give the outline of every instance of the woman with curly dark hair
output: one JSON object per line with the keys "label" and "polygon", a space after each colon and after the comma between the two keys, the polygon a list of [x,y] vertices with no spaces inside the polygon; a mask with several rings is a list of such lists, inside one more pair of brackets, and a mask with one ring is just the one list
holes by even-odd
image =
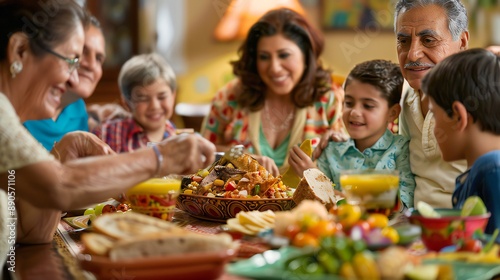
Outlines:
{"label": "woman with curly dark hair", "polygon": [[341,88],[333,85],[330,72],[322,67],[319,57],[323,50],[324,42],[322,35],[311,26],[304,17],[291,10],[285,8],[270,11],[251,27],[246,39],[239,49],[240,60],[232,62],[233,71],[237,78],[230,82],[215,95],[210,112],[206,119],[202,128],[202,135],[217,145],[218,151],[225,151],[230,145],[243,144],[267,170],[276,175],[288,167],[288,152],[292,146],[299,144],[306,139],[312,139],[315,144],[324,132],[329,130],[342,131],[341,108],[343,93]]}

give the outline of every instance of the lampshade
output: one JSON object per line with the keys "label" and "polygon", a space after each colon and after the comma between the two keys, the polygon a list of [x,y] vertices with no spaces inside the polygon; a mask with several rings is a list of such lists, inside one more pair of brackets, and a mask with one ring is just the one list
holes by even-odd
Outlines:
{"label": "lampshade", "polygon": [[295,11],[304,16],[304,10],[298,0],[232,0],[226,11],[215,29],[214,35],[217,40],[224,41],[229,41],[233,40],[244,39],[251,26],[262,16],[268,11],[274,9],[285,7]]}

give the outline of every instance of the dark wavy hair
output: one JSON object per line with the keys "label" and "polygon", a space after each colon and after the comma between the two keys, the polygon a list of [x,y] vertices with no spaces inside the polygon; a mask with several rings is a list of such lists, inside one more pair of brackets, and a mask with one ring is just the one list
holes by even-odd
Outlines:
{"label": "dark wavy hair", "polygon": [[259,40],[263,37],[281,34],[291,41],[295,42],[302,52],[305,58],[305,69],[301,79],[291,92],[291,99],[295,106],[301,108],[309,106],[320,99],[321,96],[331,89],[332,82],[331,77],[331,72],[323,68],[319,60],[319,57],[323,50],[324,44],[323,36],[311,26],[309,22],[301,15],[289,9],[283,8],[270,11],[263,16],[250,29],[246,39],[239,48],[239,60],[231,62],[234,74],[240,78],[241,84],[241,89],[236,96],[236,100],[241,108],[248,108],[252,111],[256,111],[260,109],[264,106],[266,86],[259,75],[257,69],[257,47]]}
{"label": "dark wavy hair", "polygon": [[435,66],[432,70],[427,73],[422,81],[422,89],[425,94],[432,98],[434,102],[446,112],[450,118],[453,114],[453,102],[457,101],[463,104],[468,112],[472,117],[474,122],[478,122],[482,131],[487,131],[500,136],[500,56],[484,49],[471,49],[457,53],[446,58]]}
{"label": "dark wavy hair", "polygon": [[350,72],[345,82],[344,89],[345,90],[353,80],[372,85],[380,91],[382,95],[388,102],[389,108],[400,102],[404,80],[399,65],[386,60],[370,60],[356,65]]}
{"label": "dark wavy hair", "polygon": [[44,1],[22,0],[0,0],[0,62],[6,59],[8,43],[11,35],[17,32],[22,32],[28,36],[31,50],[35,55],[40,56],[46,53],[45,49],[51,49],[61,43],[65,42],[73,33],[80,24],[84,26],[88,24],[86,15],[82,7],[72,0],[54,0]]}

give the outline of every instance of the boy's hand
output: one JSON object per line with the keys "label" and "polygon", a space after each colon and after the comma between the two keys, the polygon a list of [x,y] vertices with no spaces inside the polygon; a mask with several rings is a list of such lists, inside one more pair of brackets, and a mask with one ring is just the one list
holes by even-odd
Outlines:
{"label": "boy's hand", "polygon": [[289,153],[289,157],[288,162],[290,166],[293,170],[299,177],[303,177],[302,175],[304,171],[310,168],[316,168],[316,166],[313,162],[311,158],[304,152],[301,150],[299,146],[293,146]]}
{"label": "boy's hand", "polygon": [[328,130],[325,134],[322,135],[320,142],[316,148],[313,152],[313,159],[318,159],[322,153],[323,151],[327,146],[329,141],[340,142],[344,142],[348,140],[350,138],[347,134],[340,132]]}

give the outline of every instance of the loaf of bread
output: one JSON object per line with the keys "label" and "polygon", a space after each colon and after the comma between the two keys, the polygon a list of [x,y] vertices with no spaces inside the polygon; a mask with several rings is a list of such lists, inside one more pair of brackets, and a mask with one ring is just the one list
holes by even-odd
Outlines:
{"label": "loaf of bread", "polygon": [[188,231],[173,224],[173,223],[141,214],[130,212],[125,213],[113,213],[100,216],[94,220],[93,224],[94,230],[98,233],[87,233],[82,235],[82,241],[85,247],[84,252],[95,255],[108,256],[112,260],[121,260],[145,257],[162,256],[178,254],[200,252],[198,253],[220,251],[237,248],[237,243],[233,243],[231,236],[227,234],[209,235],[204,235]]}
{"label": "loaf of bread", "polygon": [[108,254],[109,249],[111,249],[117,240],[102,234],[96,233],[86,233],[82,235],[81,239],[84,245],[85,245],[84,252],[89,254],[96,255],[104,256]]}
{"label": "loaf of bread", "polygon": [[336,204],[338,198],[334,189],[333,184],[329,178],[323,173],[318,169],[312,168],[304,171],[303,175],[304,175],[296,189],[294,193],[293,198],[294,202],[298,205],[301,201],[306,200],[315,200],[320,202],[325,205],[327,209],[329,209]]}
{"label": "loaf of bread", "polygon": [[121,260],[145,257],[163,256],[196,252],[197,253],[214,252],[234,248],[231,236],[227,234],[205,235],[194,233],[189,233],[182,235],[170,233],[164,233],[160,234],[155,234],[132,239],[127,239],[116,242],[109,251],[108,255],[111,260]]}

